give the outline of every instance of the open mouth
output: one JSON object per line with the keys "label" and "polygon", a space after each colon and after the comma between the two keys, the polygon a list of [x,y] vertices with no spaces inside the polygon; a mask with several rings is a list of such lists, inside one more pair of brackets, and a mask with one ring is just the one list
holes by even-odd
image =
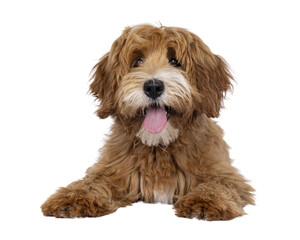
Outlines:
{"label": "open mouth", "polygon": [[149,133],[153,134],[157,134],[161,132],[165,127],[170,116],[171,108],[166,106],[163,108],[159,106],[153,105],[150,106],[144,110],[145,117],[144,122],[144,127]]}

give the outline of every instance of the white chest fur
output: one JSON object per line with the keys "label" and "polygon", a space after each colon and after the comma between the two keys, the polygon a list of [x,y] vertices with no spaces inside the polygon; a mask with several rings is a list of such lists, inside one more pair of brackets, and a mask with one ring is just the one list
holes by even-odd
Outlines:
{"label": "white chest fur", "polygon": [[154,202],[156,203],[160,202],[161,203],[168,204],[172,204],[173,202],[173,197],[171,196],[170,195],[168,191],[164,192],[163,193],[158,191],[154,191]]}

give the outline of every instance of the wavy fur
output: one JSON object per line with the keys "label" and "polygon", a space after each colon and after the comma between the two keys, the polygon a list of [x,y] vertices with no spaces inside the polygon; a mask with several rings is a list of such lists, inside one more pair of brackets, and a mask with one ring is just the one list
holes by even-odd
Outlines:
{"label": "wavy fur", "polygon": [[[132,28],[126,28],[121,36],[114,42],[110,51],[95,66],[90,87],[91,92],[100,102],[97,113],[100,118],[113,117],[114,121],[109,138],[102,150],[98,162],[88,169],[84,178],[58,190],[41,207],[44,215],[59,217],[96,217],[105,215],[138,201],[150,202],[161,202],[173,204],[177,215],[181,217],[215,220],[228,220],[244,214],[243,206],[254,204],[253,195],[254,190],[243,176],[232,166],[227,144],[223,141],[223,131],[210,117],[218,117],[226,91],[230,90],[232,77],[224,59],[212,53],[199,37],[182,28],[164,27],[155,27],[148,25],[140,25]],[[160,138],[143,132],[144,111],[150,103],[172,108],[168,125]],[[161,79],[165,84],[165,91],[161,98],[154,102],[143,94],[142,87],[146,80],[153,77]],[[176,67],[169,65],[169,58],[176,58],[182,64]],[[142,59],[144,63],[137,67],[133,67],[133,63],[138,59]]]}

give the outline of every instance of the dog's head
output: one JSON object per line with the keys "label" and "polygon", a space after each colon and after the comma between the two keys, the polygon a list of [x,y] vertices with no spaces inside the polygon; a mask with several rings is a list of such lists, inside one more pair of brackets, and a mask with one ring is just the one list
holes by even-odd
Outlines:
{"label": "dog's head", "polygon": [[196,116],[203,113],[210,117],[218,117],[225,93],[231,86],[230,80],[232,77],[225,62],[221,57],[214,55],[198,36],[182,28],[166,27],[156,27],[147,25],[126,28],[123,33],[113,44],[109,53],[103,56],[94,69],[93,80],[90,86],[91,93],[101,101],[97,113],[100,118],[105,118],[109,116],[117,117],[130,128],[143,143],[151,146],[160,144],[166,145],[175,140],[182,129]]}

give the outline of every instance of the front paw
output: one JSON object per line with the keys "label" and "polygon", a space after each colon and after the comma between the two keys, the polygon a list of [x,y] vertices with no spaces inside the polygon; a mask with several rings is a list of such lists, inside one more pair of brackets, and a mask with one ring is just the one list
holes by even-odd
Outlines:
{"label": "front paw", "polygon": [[219,196],[203,196],[205,197],[195,194],[190,194],[181,198],[174,204],[174,208],[178,217],[194,218],[201,219],[210,221],[219,220],[230,220],[236,217],[241,216],[245,213],[242,208],[237,206],[235,203],[218,197]]}
{"label": "front paw", "polygon": [[95,194],[88,192],[84,190],[76,189],[61,188],[46,201],[41,207],[42,211],[45,216],[54,216],[60,218],[90,217],[96,217],[105,215],[110,213],[116,210],[113,205],[107,203],[107,201],[102,200]]}

